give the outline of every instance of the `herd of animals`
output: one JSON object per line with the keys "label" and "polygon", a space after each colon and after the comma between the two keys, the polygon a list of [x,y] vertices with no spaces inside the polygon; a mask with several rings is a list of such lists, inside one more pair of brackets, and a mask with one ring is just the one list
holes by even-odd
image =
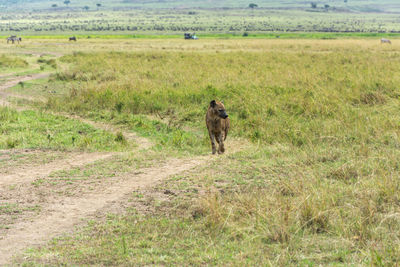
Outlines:
{"label": "herd of animals", "polygon": [[[8,44],[9,43],[11,42],[12,44],[17,43],[19,44],[22,40],[22,38],[20,37],[18,37],[14,35],[11,36],[6,38]],[[74,36],[70,37],[69,36],[69,41],[77,41],[77,38]]]}
{"label": "herd of animals", "polygon": [[[13,44],[17,42],[18,43],[20,43],[22,40],[22,38],[14,35],[6,38],[8,44],[10,41]],[[192,35],[187,33],[186,32],[184,36],[186,40],[187,39],[197,39],[197,38],[194,34]],[[381,41],[381,44],[388,43],[386,44],[391,44],[391,41],[389,39],[383,38],[379,41]],[[70,37],[69,36],[69,41],[77,41],[77,38],[74,36]],[[194,38],[191,37],[195,36],[194,37]]]}

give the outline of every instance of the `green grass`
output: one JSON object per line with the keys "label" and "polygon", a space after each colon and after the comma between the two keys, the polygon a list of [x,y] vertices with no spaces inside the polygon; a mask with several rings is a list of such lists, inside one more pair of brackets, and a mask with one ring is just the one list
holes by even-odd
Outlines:
{"label": "green grass", "polygon": [[[399,68],[397,44],[383,46],[372,40],[215,40],[196,44],[203,47],[179,51],[176,47],[184,44],[178,42],[170,49],[129,52],[77,52],[61,58],[60,62],[71,67],[59,70],[48,82],[64,83],[70,90],[61,97],[53,96],[44,104],[46,109],[75,113],[101,121],[111,122],[135,131],[154,140],[157,148],[153,153],[174,151],[178,154],[188,151],[187,156],[209,152],[204,116],[211,99],[223,99],[233,126],[228,138],[239,136],[251,141],[238,153],[217,157],[192,171],[175,176],[152,190],[137,191],[132,197],[131,207],[126,215],[111,216],[104,222],[91,222],[84,231],[51,242],[48,246],[27,252],[19,262],[28,265],[234,265],[308,266],[319,265],[392,265],[400,260],[399,211],[400,207],[399,156]],[[65,175],[78,178],[98,174],[77,172]],[[158,44],[157,48],[170,45],[167,40]],[[141,205],[151,207],[143,212]],[[164,118],[161,124],[155,117]]]}
{"label": "green grass", "polygon": [[[63,62],[75,64],[70,69],[56,74],[53,79],[61,81],[81,81],[71,92],[68,97],[50,99],[45,107],[83,113],[101,113],[115,111],[119,105],[122,114],[162,114],[178,124],[190,124],[203,128],[204,114],[209,103],[213,98],[226,100],[227,110],[235,124],[231,133],[257,141],[272,143],[290,143],[297,146],[308,145],[318,145],[327,138],[335,136],[331,141],[337,145],[366,144],[383,145],[395,136],[396,129],[393,120],[399,115],[395,112],[398,100],[396,91],[397,77],[391,75],[397,72],[397,63],[392,59],[398,55],[384,49],[378,54],[366,54],[362,51],[355,52],[353,46],[332,48],[327,44],[323,44],[315,50],[306,44],[290,45],[264,53],[254,52],[201,53],[166,52],[110,53],[77,53],[62,58]],[[381,118],[383,112],[390,112],[393,116]],[[294,48],[297,52],[286,53]]]}
{"label": "green grass", "polygon": [[56,116],[36,111],[26,111],[18,112],[12,109],[6,108],[0,108],[0,148],[4,149],[17,148],[46,148],[62,150],[115,151],[125,150],[130,146],[114,140],[116,138],[113,134],[100,130],[96,129],[88,125],[75,120],[70,119],[60,116]]}
{"label": "green grass", "polygon": [[[122,108],[124,108],[124,104],[118,109],[118,102],[112,109],[90,110],[83,111],[76,108],[74,108],[74,112],[87,117],[95,121],[110,123],[121,126],[127,130],[135,132],[141,136],[147,138],[155,144],[151,149],[161,152],[169,151],[171,156],[175,156],[203,154],[208,151],[208,144],[209,140],[205,133],[204,129],[192,132],[184,129],[183,127],[184,123],[173,119],[170,119],[168,123],[146,116],[138,114],[131,114],[128,112],[117,112]],[[61,107],[60,99],[64,98],[65,96],[58,97],[53,97],[45,104],[46,108],[51,107]]]}
{"label": "green grass", "polygon": [[121,114],[112,111],[110,112],[101,112],[100,115],[95,113],[90,115],[92,119],[113,123],[117,125],[122,125],[144,137],[147,138],[155,143],[154,150],[161,152],[166,150],[170,151],[171,155],[179,156],[181,153],[194,155],[198,154],[202,154],[208,151],[208,144],[209,140],[204,135],[204,131],[198,132],[192,132],[182,128],[183,123],[170,125],[155,119],[140,115],[125,114]]}
{"label": "green grass", "polygon": [[57,66],[55,60],[51,58],[47,57],[40,57],[38,61],[37,56],[33,56],[29,54],[23,55],[19,54],[13,49],[10,51],[4,52],[0,57],[0,68],[1,74],[0,76],[5,76],[1,79],[10,78],[13,76],[19,76],[37,73],[44,71],[53,71]]}
{"label": "green grass", "polygon": [[[44,78],[40,79],[37,79],[20,83],[13,87],[7,89],[4,91],[23,96],[29,97],[32,103],[33,104],[47,98],[50,95],[56,95],[62,97],[67,94],[71,90],[70,86],[66,86],[65,83],[59,82],[53,82],[50,87],[48,83],[48,78]],[[53,70],[49,68],[42,71]]]}

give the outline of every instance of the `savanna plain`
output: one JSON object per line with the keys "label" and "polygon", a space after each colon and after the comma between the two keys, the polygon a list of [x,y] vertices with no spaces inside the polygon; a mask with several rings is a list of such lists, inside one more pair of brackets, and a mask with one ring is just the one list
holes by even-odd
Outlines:
{"label": "savanna plain", "polygon": [[[78,39],[77,43],[59,39],[37,39],[26,39],[20,44],[0,43],[0,173],[4,178],[0,195],[0,244],[16,248],[4,264],[28,266],[120,265],[125,266],[160,265],[227,265],[304,266],[327,265],[342,266],[357,265],[390,266],[400,262],[400,182],[399,178],[400,138],[400,44],[396,38],[391,45],[382,44],[376,39],[296,40],[272,39],[207,39],[192,41],[177,39]],[[211,146],[205,126],[205,112],[212,99],[223,100],[231,121],[224,155],[211,155]],[[28,224],[39,227],[48,234],[34,236]],[[27,232],[35,242],[29,244]],[[63,221],[52,220],[59,214]]]}

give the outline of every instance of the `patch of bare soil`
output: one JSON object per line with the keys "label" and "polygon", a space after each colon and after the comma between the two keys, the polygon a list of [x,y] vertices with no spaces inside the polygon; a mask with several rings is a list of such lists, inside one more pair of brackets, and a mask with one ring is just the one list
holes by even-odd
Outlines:
{"label": "patch of bare soil", "polygon": [[168,177],[191,169],[205,162],[208,157],[198,157],[190,159],[171,159],[161,166],[142,169],[133,173],[123,174],[112,185],[97,188],[92,193],[88,193],[82,196],[72,197],[64,197],[43,206],[41,216],[31,221],[23,221],[15,224],[7,231],[7,235],[0,239],[0,265],[9,263],[13,255],[17,254],[25,248],[42,244],[51,238],[65,233],[72,230],[77,225],[82,223],[82,219],[95,215],[99,211],[111,204],[119,201],[136,189],[155,185],[160,181]]}

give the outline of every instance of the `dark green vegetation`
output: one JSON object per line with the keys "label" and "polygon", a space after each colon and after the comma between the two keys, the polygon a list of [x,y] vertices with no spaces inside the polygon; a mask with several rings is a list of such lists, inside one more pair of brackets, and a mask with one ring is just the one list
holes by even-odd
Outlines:
{"label": "dark green vegetation", "polygon": [[[400,139],[399,85],[400,56],[397,45],[381,46],[374,41],[328,40],[320,41],[254,40],[253,49],[237,51],[233,48],[243,47],[243,39],[226,43],[215,42],[209,50],[197,52],[160,51],[75,53],[61,58],[59,64],[69,64],[68,69],[58,71],[50,83],[65,83],[71,90],[62,97],[51,97],[45,105],[49,109],[76,113],[100,120],[110,120],[140,132],[171,139],[166,129],[180,130],[198,137],[198,143],[191,143],[192,139],[182,139],[181,147],[188,149],[203,145],[204,115],[210,99],[223,99],[232,123],[231,136],[241,136],[254,143],[243,144],[239,152],[220,157],[194,170],[171,178],[153,191],[138,191],[132,197],[131,208],[126,216],[111,216],[103,223],[94,222],[76,235],[56,240],[44,248],[29,252],[25,264],[78,265],[243,265],[392,265],[400,261],[399,213],[400,209],[399,153]],[[149,117],[163,118],[165,124],[153,122]],[[214,52],[220,46],[227,46],[227,50]],[[235,145],[227,143],[228,152]],[[143,122],[137,124],[137,118],[143,118]],[[149,209],[140,209],[140,205],[146,205]]]}
{"label": "dark green vegetation", "polygon": [[[327,2],[315,1],[313,7],[310,2],[294,0],[285,2],[260,0],[255,3],[244,1],[139,1],[75,1],[65,4],[61,1],[54,8],[55,1],[15,1],[3,2],[0,14],[0,33],[6,34],[33,35],[64,34],[126,34],[130,35],[141,34],[181,34],[186,31],[218,34],[251,32],[251,33],[274,32],[346,32],[354,33],[363,32],[376,32],[387,33],[400,32],[400,27],[398,23],[398,14],[400,10],[400,4],[396,0],[373,1],[350,0],[346,3],[342,0],[336,0]],[[251,3],[257,5],[250,7]]]}

